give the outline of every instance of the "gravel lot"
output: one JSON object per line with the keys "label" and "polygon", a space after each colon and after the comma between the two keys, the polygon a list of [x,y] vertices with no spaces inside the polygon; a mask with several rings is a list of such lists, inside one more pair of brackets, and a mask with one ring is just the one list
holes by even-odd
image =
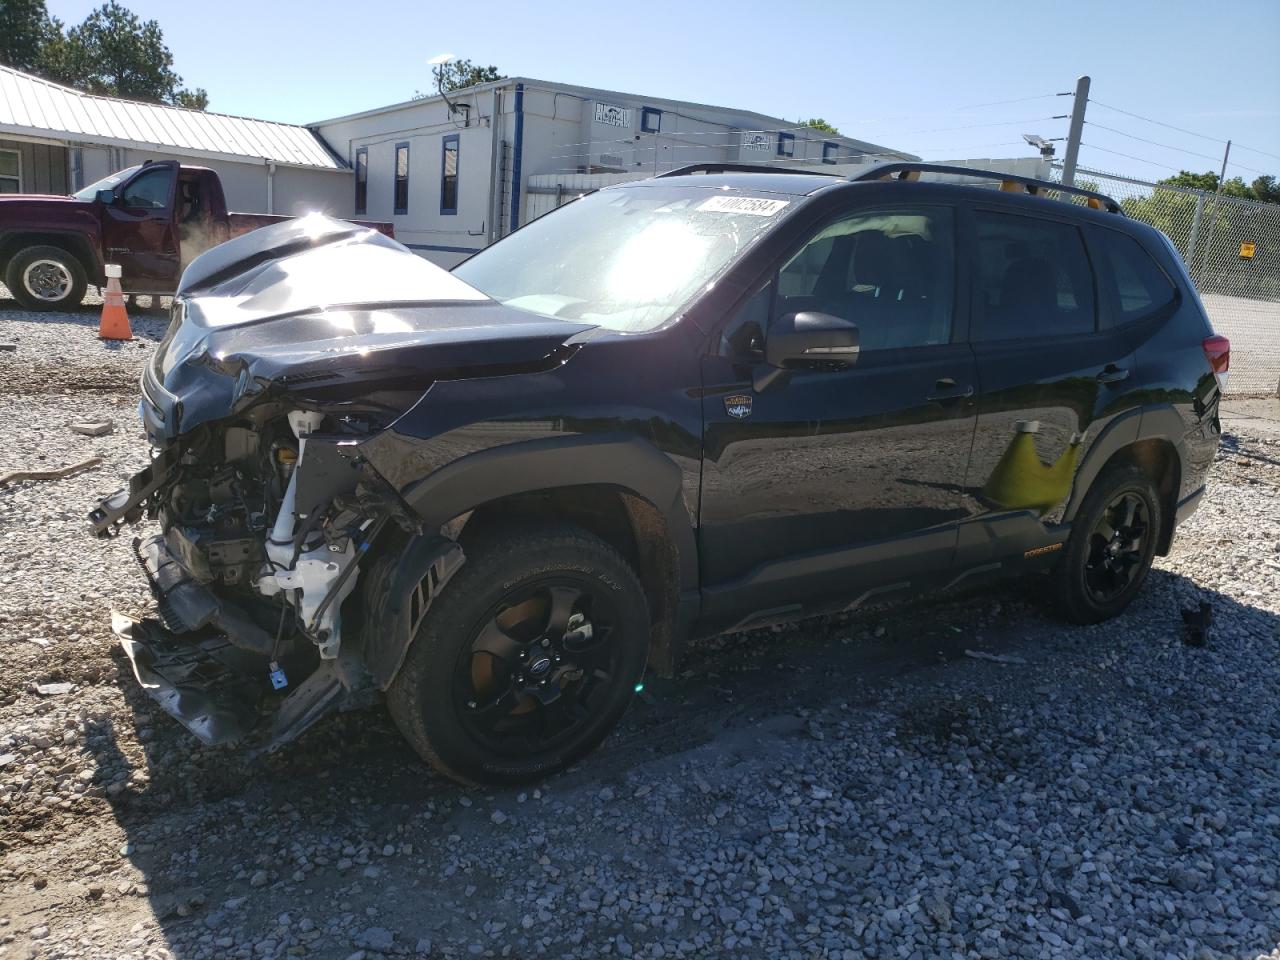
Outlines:
{"label": "gravel lot", "polygon": [[[82,526],[85,510],[146,459],[135,407],[137,374],[164,324],[134,316],[137,342],[107,347],[93,337],[96,312],[33,317],[0,300],[0,373],[0,471],[60,466],[101,455],[104,467],[63,481],[23,483],[0,491],[0,640],[7,667],[0,679],[0,957],[206,958],[555,957],[1251,957],[1280,955],[1280,435],[1242,427],[1225,442],[1208,498],[1131,612],[1099,628],[1068,628],[1044,616],[1024,585],[891,613],[728,637],[696,652],[689,675],[653,682],[606,747],[575,770],[527,792],[467,792],[432,777],[401,741],[382,708],[330,718],[281,755],[250,764],[233,751],[202,748],[142,695],[110,638],[108,608],[145,614],[149,600],[126,541],[94,542]],[[1215,625],[1207,647],[1185,645],[1178,609],[1204,599],[1214,607]],[[112,418],[116,432],[93,440],[70,432],[72,420]],[[71,683],[69,692],[40,694],[37,684]]]}

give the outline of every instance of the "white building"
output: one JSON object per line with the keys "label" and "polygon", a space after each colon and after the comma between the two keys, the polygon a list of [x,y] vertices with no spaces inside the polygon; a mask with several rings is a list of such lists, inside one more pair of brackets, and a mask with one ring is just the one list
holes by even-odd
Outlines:
{"label": "white building", "polygon": [[774,166],[809,166],[838,173],[847,165],[917,157],[848,136],[832,136],[792,121],[745,111],[516,77],[301,126],[86,94],[0,65],[0,192],[66,194],[145,159],[168,159],[210,167],[220,175],[230,210],[295,215],[317,210],[335,215],[393,222],[398,240],[435,262],[448,267],[532,219],[589,189],[701,162],[735,162]]}
{"label": "white building", "polygon": [[849,137],[829,135],[791,121],[740,110],[607,91],[523,78],[510,78],[439,96],[413,100],[309,125],[354,169],[353,204],[344,214],[394,222],[397,239],[439,264],[450,266],[536,216],[590,188],[701,162],[834,166],[874,160],[917,159],[913,155]]}
{"label": "white building", "polygon": [[306,127],[86,94],[0,65],[0,193],[70,193],[123,168],[151,159],[164,159],[213,168],[220,175],[230,210],[255,213],[299,214],[314,210],[348,215],[352,205],[351,172],[347,164]]}

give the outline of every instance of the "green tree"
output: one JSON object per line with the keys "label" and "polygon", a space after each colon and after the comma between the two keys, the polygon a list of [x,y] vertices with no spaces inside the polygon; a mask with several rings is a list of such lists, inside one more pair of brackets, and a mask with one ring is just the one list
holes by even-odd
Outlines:
{"label": "green tree", "polygon": [[1280,203],[1280,187],[1275,176],[1269,175],[1264,175],[1256,178],[1250,185],[1254,198],[1262,202],[1273,203]]}
{"label": "green tree", "polygon": [[438,90],[448,93],[456,90],[484,83],[501,80],[506,78],[494,65],[479,66],[466,59],[451,61],[438,67],[436,72]]}
{"label": "green tree", "polygon": [[821,118],[812,118],[806,121],[800,121],[805,125],[811,128],[836,136],[840,136],[840,131],[833,125]]}
{"label": "green tree", "polygon": [[[1222,192],[1224,196],[1267,202],[1280,202],[1280,193],[1276,186],[1275,177],[1263,176],[1254,180],[1252,184],[1246,184],[1241,177],[1237,176],[1223,181]],[[1181,170],[1177,175],[1158,181],[1159,183],[1192,188],[1212,193],[1218,191],[1219,177],[1215,172],[1195,173]]]}
{"label": "green tree", "polygon": [[62,24],[48,14],[44,0],[0,0],[0,63],[27,72],[40,73],[43,66],[42,51],[54,40],[61,37]]}
{"label": "green tree", "polygon": [[182,78],[173,71],[173,56],[164,42],[163,32],[156,20],[143,21],[115,0],[111,0],[90,13],[82,23],[64,32],[62,23],[48,15],[43,0],[0,0],[0,62],[88,92],[150,102],[172,104],[202,110],[207,108],[208,98],[204,89],[189,90],[182,87]]}

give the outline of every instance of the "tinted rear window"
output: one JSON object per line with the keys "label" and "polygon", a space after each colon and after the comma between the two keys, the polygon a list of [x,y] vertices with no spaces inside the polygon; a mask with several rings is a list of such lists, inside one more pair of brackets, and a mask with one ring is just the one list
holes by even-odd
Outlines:
{"label": "tinted rear window", "polygon": [[1124,323],[1139,320],[1168,305],[1176,298],[1177,289],[1146,250],[1133,237],[1108,229],[1098,230],[1098,254],[1105,268],[1110,270],[1114,289],[1108,298],[1107,307],[1114,322]]}
{"label": "tinted rear window", "polygon": [[974,339],[986,341],[1056,336],[1092,332],[1095,328],[1094,278],[1079,229],[1071,224],[1015,215],[980,211],[975,214],[979,268],[977,282],[978,306]]}

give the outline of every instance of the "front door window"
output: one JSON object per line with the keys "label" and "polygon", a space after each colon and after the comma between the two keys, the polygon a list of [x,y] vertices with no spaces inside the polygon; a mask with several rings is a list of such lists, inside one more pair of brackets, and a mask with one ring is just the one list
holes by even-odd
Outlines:
{"label": "front door window", "polygon": [[858,323],[863,352],[949,343],[953,319],[954,283],[953,222],[949,208],[915,210],[864,212],[843,218],[818,231],[783,267],[778,275],[776,315],[804,311],[819,311]]}

